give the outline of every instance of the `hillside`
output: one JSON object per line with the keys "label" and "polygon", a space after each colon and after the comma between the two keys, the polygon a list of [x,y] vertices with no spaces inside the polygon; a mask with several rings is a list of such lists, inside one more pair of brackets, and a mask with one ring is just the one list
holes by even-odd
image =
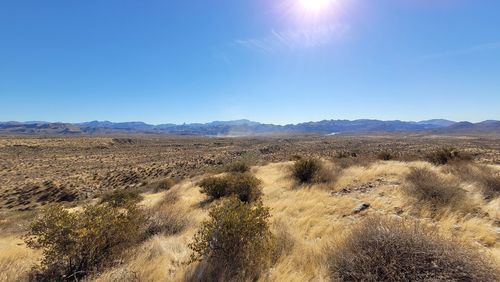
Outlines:
{"label": "hillside", "polygon": [[[480,211],[470,214],[465,206],[440,210],[438,214],[416,204],[415,199],[404,193],[403,187],[408,185],[405,178],[412,168],[423,168],[434,172],[444,179],[458,179],[447,167],[436,167],[424,162],[413,162],[409,163],[391,161],[374,163],[368,166],[352,166],[338,171],[334,182],[299,186],[290,178],[291,161],[253,167],[250,172],[263,182],[263,202],[271,211],[271,230],[281,241],[280,254],[274,267],[258,281],[330,281],[329,263],[334,253],[332,247],[342,246],[349,237],[349,232],[374,216],[405,222],[417,222],[421,225],[430,227],[448,240],[463,240],[468,248],[489,254],[495,259],[500,260],[500,230],[498,224],[500,198],[485,201],[480,195],[480,184],[476,182],[462,182],[459,186],[467,191],[468,202]],[[178,233],[171,235],[155,235],[134,248],[122,264],[108,270],[88,281],[112,281],[137,279],[141,281],[190,281],[191,277],[201,270],[194,264],[187,265],[191,251],[188,246],[201,223],[207,219],[207,213],[212,204],[206,205],[206,196],[201,194],[197,184],[204,176],[183,180],[166,192],[146,192],[140,205],[145,208],[151,207],[175,212],[174,218],[187,220],[186,226]],[[28,249],[15,237],[0,238],[2,251],[0,257],[0,280],[21,279],[41,254]],[[355,210],[362,205],[368,206],[359,212]],[[162,200],[175,198],[175,202]],[[5,268],[6,262],[11,267]]]}

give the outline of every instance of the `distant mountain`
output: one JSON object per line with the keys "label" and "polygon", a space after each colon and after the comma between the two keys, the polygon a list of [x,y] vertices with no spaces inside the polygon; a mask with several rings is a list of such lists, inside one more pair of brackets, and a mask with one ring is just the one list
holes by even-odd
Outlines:
{"label": "distant mountain", "polygon": [[456,123],[457,122],[449,120],[443,119],[432,119],[430,120],[426,120],[417,122],[418,124],[422,124],[435,125],[441,127],[445,127],[450,126]]}
{"label": "distant mountain", "polygon": [[477,123],[465,122],[459,122],[444,128],[438,131],[444,133],[459,133],[457,134],[464,133],[500,133],[500,121],[490,120]]}
{"label": "distant mountain", "polygon": [[478,123],[462,122],[457,122],[441,119],[435,119],[416,122],[398,121],[400,120],[386,121],[365,119],[355,120],[327,120],[284,125],[265,124],[244,119],[231,121],[216,121],[208,123],[178,124],[167,124],[153,125],[138,121],[134,122],[124,122],[116,123],[108,121],[94,121],[74,124],[68,123],[28,122],[0,122],[0,134],[35,135],[97,135],[120,134],[159,134],[182,135],[215,136],[244,136],[286,134],[320,134],[357,133],[398,132],[427,132],[435,134],[500,134],[500,121],[489,120]]}

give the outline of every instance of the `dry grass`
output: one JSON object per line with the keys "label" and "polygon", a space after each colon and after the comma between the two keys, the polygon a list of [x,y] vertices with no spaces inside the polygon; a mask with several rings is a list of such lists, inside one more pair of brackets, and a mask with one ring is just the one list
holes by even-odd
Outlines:
{"label": "dry grass", "polygon": [[404,188],[405,193],[416,200],[416,205],[427,207],[429,207],[434,211],[444,208],[451,208],[457,210],[465,210],[469,208],[466,202],[466,191],[459,187],[458,182],[449,180],[442,177],[437,173],[427,168],[413,168],[406,177],[406,181],[407,183]]}
{"label": "dry grass", "polygon": [[152,207],[146,208],[145,213],[146,224],[145,231],[148,236],[151,236],[159,234],[166,235],[174,235],[180,233],[188,227],[191,221],[185,207],[176,203],[179,197],[176,191],[168,191],[158,203]]}
{"label": "dry grass", "polygon": [[[252,168],[252,173],[262,181],[262,200],[271,210],[271,230],[278,239],[277,245],[279,250],[274,256],[275,265],[260,277],[259,281],[331,281],[330,262],[330,246],[340,244],[346,237],[345,231],[362,223],[365,217],[375,215],[385,218],[396,217],[411,218],[420,222],[424,226],[431,226],[443,236],[452,238],[477,246],[482,253],[490,254],[500,262],[500,236],[498,222],[500,218],[500,198],[495,198],[485,201],[481,193],[482,189],[480,182],[460,180],[459,187],[467,192],[467,201],[472,202],[478,211],[465,214],[460,210],[444,208],[440,217],[433,217],[431,212],[422,211],[421,207],[415,204],[415,198],[404,193],[405,178],[414,167],[428,169],[447,182],[457,181],[457,176],[449,171],[449,166],[436,167],[426,162],[400,162],[391,160],[373,162],[360,165],[353,163],[338,173],[335,182],[331,184],[311,184],[311,189],[294,189],[294,182],[289,176],[289,169],[293,162],[277,163]],[[168,190],[153,194],[145,194],[141,205],[148,208],[174,202],[174,211],[182,211],[191,222],[175,235],[159,234],[152,237],[131,251],[132,255],[121,264],[107,270],[97,277],[88,278],[93,281],[184,281],[199,265],[185,266],[191,253],[188,246],[202,221],[207,219],[208,211],[212,204],[206,203],[207,197],[199,192],[198,184],[202,177],[187,178]],[[361,203],[370,203],[370,208],[359,214],[354,214],[351,210]],[[27,257],[19,257],[27,261],[36,259],[35,254],[27,253]],[[20,245],[16,252],[22,253],[25,247]],[[337,162],[343,161],[335,159],[333,166],[338,167]],[[5,255],[0,251],[0,262]],[[17,277],[22,277],[22,268]],[[0,250],[3,243],[0,237]]]}
{"label": "dry grass", "polygon": [[476,250],[460,242],[446,239],[418,223],[406,223],[400,220],[390,220],[371,217],[366,219],[348,233],[343,241],[334,247],[330,262],[332,277],[341,281],[425,281],[429,280],[450,281],[496,281],[500,279],[499,270],[490,260],[490,258],[481,254]]}

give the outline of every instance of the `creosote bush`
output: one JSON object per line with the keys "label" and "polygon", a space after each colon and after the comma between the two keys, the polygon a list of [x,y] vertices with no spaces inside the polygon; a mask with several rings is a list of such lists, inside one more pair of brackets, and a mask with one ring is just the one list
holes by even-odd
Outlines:
{"label": "creosote bush", "polygon": [[236,162],[229,164],[226,168],[226,172],[244,173],[250,171],[250,166],[245,162],[239,161],[241,162]]}
{"label": "creosote bush", "polygon": [[24,237],[28,247],[42,250],[43,256],[40,266],[34,269],[33,280],[40,281],[75,281],[90,274],[98,272],[104,267],[114,264],[128,248],[134,245],[142,235],[142,224],[144,220],[143,216],[135,206],[130,205],[125,208],[118,208],[108,205],[85,206],[83,211],[70,212],[60,205],[53,205],[46,208],[32,223],[28,232]]}
{"label": "creosote bush", "polygon": [[347,236],[344,241],[336,247],[330,257],[330,265],[332,280],[349,281],[498,281],[500,272],[492,261],[467,245],[459,242],[447,240],[434,232],[414,223],[406,223],[394,220],[384,220],[376,218],[369,218],[359,226],[354,228]]}
{"label": "creosote bush", "polygon": [[254,176],[248,173],[232,173],[219,177],[210,177],[205,179],[200,182],[201,192],[208,195],[214,199],[235,195],[243,202],[252,202],[258,199],[261,195],[261,181]]}
{"label": "creosote bush", "polygon": [[466,191],[460,188],[457,183],[451,182],[444,179],[434,172],[425,168],[413,168],[406,177],[406,184],[403,189],[408,196],[415,198],[419,205],[429,206],[434,210],[447,207],[459,210],[464,207],[466,195]]}
{"label": "creosote bush", "polygon": [[135,191],[127,189],[116,189],[111,191],[105,192],[101,197],[101,203],[106,203],[113,207],[121,207],[136,204],[140,202],[144,198],[140,195],[139,191]]}
{"label": "creosote bush", "polygon": [[203,277],[203,281],[229,281],[254,280],[269,267],[274,247],[274,238],[269,228],[269,209],[263,206],[262,202],[258,201],[254,204],[244,203],[234,196],[222,201],[209,211],[210,219],[202,224],[193,241],[189,246],[192,250],[191,262],[200,261],[196,276]]}

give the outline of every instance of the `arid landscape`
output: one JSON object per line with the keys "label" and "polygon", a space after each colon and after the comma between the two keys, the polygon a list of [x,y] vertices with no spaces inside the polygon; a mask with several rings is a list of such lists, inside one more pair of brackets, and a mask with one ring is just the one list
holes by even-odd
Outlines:
{"label": "arid landscape", "polygon": [[361,0],[143,1],[116,0],[54,1],[26,0],[0,2],[0,282],[158,282],[234,282],[413,281],[500,282],[500,272],[500,1],[402,0],[365,1]]}
{"label": "arid landscape", "polygon": [[[499,278],[500,248],[500,140],[494,136],[464,136],[381,134],[373,135],[299,136],[264,138],[218,138],[147,136],[87,137],[3,137],[0,141],[0,281],[52,280],[125,281],[242,281],[257,280],[261,281],[444,280],[471,281],[494,281]],[[55,244],[30,244],[28,238],[39,238],[44,234],[34,232],[34,223],[55,204],[71,214],[80,214],[90,206],[107,206],[105,200],[113,190],[137,196],[134,205],[144,217],[141,223],[148,226],[139,238],[119,251],[72,277],[50,269],[56,267],[45,260]],[[254,259],[237,265],[222,262],[225,257],[215,257],[192,246],[206,226],[208,218],[217,219],[217,208],[239,200],[223,200],[236,194],[243,203],[242,209],[255,205],[255,210],[268,209],[268,216],[263,217],[273,247],[246,248],[247,242],[237,243],[237,254]],[[231,187],[216,195],[209,189],[221,187],[217,178]],[[374,270],[369,266],[385,259],[387,268]],[[406,268],[406,261],[417,261],[422,266]],[[63,257],[57,267],[67,268],[68,258]],[[433,261],[428,267],[418,260]],[[251,190],[241,194],[246,184]],[[429,254],[420,258],[416,253]],[[192,260],[194,254],[199,254],[198,259]],[[260,236],[251,240],[265,240]]]}

